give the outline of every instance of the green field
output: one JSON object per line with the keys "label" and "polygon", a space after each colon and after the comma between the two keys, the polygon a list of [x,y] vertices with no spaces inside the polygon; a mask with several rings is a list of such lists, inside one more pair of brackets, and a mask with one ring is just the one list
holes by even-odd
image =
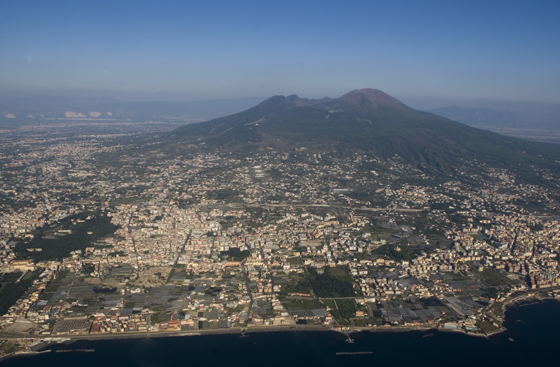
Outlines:
{"label": "green field", "polygon": [[297,266],[302,265],[302,262],[300,257],[290,257],[292,258],[288,258],[287,260],[290,265],[294,265]]}
{"label": "green field", "polygon": [[479,276],[483,280],[489,284],[493,286],[501,286],[515,284],[515,282],[508,278],[506,274],[503,274],[498,270],[491,268],[485,267],[481,273],[477,269],[473,269],[473,273]]}
{"label": "green field", "polygon": [[314,299],[292,299],[284,297],[285,298],[281,298],[281,302],[283,306],[290,310],[300,309],[307,310],[324,308],[326,306],[318,300]]}
{"label": "green field", "polygon": [[[21,241],[16,245],[15,250],[18,258],[30,258],[35,261],[54,260],[59,260],[67,256],[71,252],[77,250],[83,250],[87,247],[91,246],[97,241],[114,233],[118,227],[111,223],[111,218],[101,213],[86,213],[86,212],[67,217],[52,226],[46,226],[36,231],[32,240],[28,242]],[[29,248],[42,248],[40,252],[35,251],[31,252],[26,251]],[[60,232],[62,231],[71,231],[69,232]]]}
{"label": "green field", "polygon": [[476,323],[476,326],[483,332],[487,334],[498,330],[499,329],[495,326],[489,321],[483,320],[485,321],[480,321]]}
{"label": "green field", "polygon": [[338,309],[342,318],[350,319],[355,317],[355,314],[357,310],[357,305],[354,299],[340,299],[335,301],[338,306]]}
{"label": "green field", "polygon": [[[32,285],[34,280],[37,279],[40,273],[39,270],[33,272],[29,272],[18,282],[15,281],[20,277],[21,273],[15,273],[6,277],[12,281],[8,282],[3,278],[2,281],[2,286],[0,289],[0,315],[3,315],[8,312],[9,308],[16,303],[17,300],[25,294]],[[19,276],[16,278],[14,277]]]}

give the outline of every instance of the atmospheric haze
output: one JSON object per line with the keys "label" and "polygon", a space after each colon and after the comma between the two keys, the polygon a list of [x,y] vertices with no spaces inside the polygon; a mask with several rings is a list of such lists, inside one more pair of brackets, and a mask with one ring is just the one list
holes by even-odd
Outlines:
{"label": "atmospheric haze", "polygon": [[48,2],[24,0],[0,4],[3,20],[0,26],[0,83],[3,91],[98,89],[118,91],[135,99],[133,93],[144,93],[152,100],[196,100],[297,94],[307,98],[336,97],[355,88],[374,87],[405,100],[409,97],[488,98],[560,102],[560,79],[558,37],[560,29],[556,16],[560,11],[560,4],[555,1],[526,2],[522,1],[484,1],[426,2],[336,1],[278,2],[245,1],[241,4],[222,1],[201,2],[107,1],[103,0],[83,2],[59,1]]}

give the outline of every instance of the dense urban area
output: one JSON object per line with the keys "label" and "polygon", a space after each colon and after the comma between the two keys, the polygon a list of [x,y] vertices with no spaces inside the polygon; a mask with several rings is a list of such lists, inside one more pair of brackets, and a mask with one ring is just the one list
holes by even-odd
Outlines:
{"label": "dense urban area", "polygon": [[[253,329],[318,328],[341,330],[435,328],[485,335],[500,330],[506,302],[535,293],[555,297],[559,281],[558,248],[560,241],[558,214],[558,185],[529,180],[507,169],[467,160],[452,173],[431,175],[397,157],[382,159],[357,152],[342,155],[330,149],[264,149],[214,150],[199,143],[175,148],[132,140],[139,125],[96,122],[96,128],[70,119],[48,125],[48,129],[7,127],[0,133],[0,324],[1,354],[28,350],[42,340],[111,334],[237,332]],[[535,169],[534,175],[559,184],[557,173]]]}

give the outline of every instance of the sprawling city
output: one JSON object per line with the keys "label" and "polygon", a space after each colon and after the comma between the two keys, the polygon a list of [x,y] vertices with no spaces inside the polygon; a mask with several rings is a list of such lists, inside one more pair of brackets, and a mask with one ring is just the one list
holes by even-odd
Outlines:
{"label": "sprawling city", "polygon": [[0,325],[0,367],[42,366],[119,367],[169,366],[260,367],[428,366],[433,367],[558,366],[560,285],[560,1],[286,1],[20,0],[0,2]]}
{"label": "sprawling city", "polygon": [[[559,243],[558,188],[530,182],[511,170],[468,160],[454,173],[433,176],[395,155],[385,160],[360,152],[339,155],[333,150],[316,148],[213,150],[200,143],[172,149],[167,145],[134,140],[135,124],[101,124],[87,132],[70,118],[49,127],[49,134],[27,127],[4,129],[0,138],[0,260],[1,353],[30,352],[39,345],[67,339],[117,336],[174,335],[284,330],[337,330],[349,335],[353,331],[436,329],[485,336],[501,331],[506,305],[521,298],[559,296],[560,275],[557,258]],[[550,182],[559,182],[558,172],[536,168],[536,175]]]}

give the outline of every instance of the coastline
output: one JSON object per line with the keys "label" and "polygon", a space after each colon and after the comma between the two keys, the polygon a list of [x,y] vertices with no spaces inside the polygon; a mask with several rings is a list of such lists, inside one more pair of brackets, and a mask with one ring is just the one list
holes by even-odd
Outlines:
{"label": "coastline", "polygon": [[560,299],[553,297],[546,297],[533,293],[529,293],[506,300],[499,306],[504,315],[501,319],[501,324],[498,330],[486,334],[470,332],[460,329],[446,329],[433,324],[414,326],[375,327],[343,328],[324,325],[305,325],[237,327],[222,329],[164,332],[134,332],[118,334],[81,335],[69,334],[64,334],[53,336],[38,337],[34,335],[0,335],[0,339],[14,340],[21,339],[35,339],[39,343],[49,343],[37,351],[20,351],[0,357],[0,361],[13,357],[39,354],[51,352],[50,347],[58,344],[69,345],[78,341],[94,341],[179,337],[187,337],[221,335],[238,335],[242,337],[249,337],[253,334],[258,333],[316,332],[333,332],[341,334],[348,338],[350,334],[363,332],[376,333],[402,333],[418,331],[429,332],[460,333],[465,335],[489,339],[494,336],[508,331],[504,325],[506,318],[506,312],[514,308],[528,306],[548,300],[560,301]]}
{"label": "coastline", "polygon": [[[128,339],[141,339],[177,337],[188,337],[222,335],[239,335],[239,337],[249,337],[253,334],[266,333],[311,332],[333,332],[341,334],[348,338],[350,334],[363,332],[384,333],[401,333],[415,331],[438,331],[439,329],[433,325],[393,327],[382,327],[370,328],[366,327],[349,329],[338,329],[331,326],[323,325],[292,325],[288,326],[263,326],[241,327],[222,329],[203,330],[175,332],[149,332],[117,334],[84,335],[64,334],[42,338],[33,338],[40,342],[47,339],[48,344],[38,351],[32,351],[18,352],[0,357],[0,361],[13,357],[30,355],[51,352],[50,347],[61,344],[67,346],[79,341],[127,340]],[[13,336],[8,339],[31,339],[31,336],[22,336],[17,337]]]}
{"label": "coastline", "polygon": [[0,339],[30,339],[51,340],[55,342],[58,340],[64,340],[70,342],[81,340],[102,340],[125,339],[139,339],[150,338],[173,337],[239,334],[249,336],[253,333],[266,333],[291,332],[295,331],[300,332],[328,332],[330,331],[346,335],[359,332],[386,332],[391,333],[395,332],[426,331],[430,331],[441,330],[432,324],[427,325],[415,326],[371,327],[357,327],[345,329],[340,329],[325,325],[313,325],[265,326],[236,327],[220,329],[163,332],[131,332],[115,334],[101,334],[91,335],[61,334],[54,336],[37,337],[30,335],[10,336],[0,335]]}
{"label": "coastline", "polygon": [[[379,333],[402,333],[416,331],[437,331],[441,330],[434,325],[391,327],[366,327],[347,329],[338,329],[331,326],[323,325],[291,325],[287,326],[263,326],[239,327],[224,329],[220,329],[173,332],[149,332],[117,334],[85,335],[66,334],[41,338],[34,338],[40,340],[50,340],[41,350],[33,351],[18,352],[6,355],[0,357],[0,361],[13,357],[34,355],[53,352],[51,346],[60,345],[69,346],[78,341],[97,341],[118,340],[137,339],[189,337],[220,335],[239,335],[239,337],[251,337],[251,334],[268,333],[311,332],[334,332],[343,335],[348,338],[350,334],[366,332]],[[30,336],[20,336],[19,339],[30,339]],[[15,336],[10,339],[17,339]]]}
{"label": "coastline", "polygon": [[[560,302],[560,299],[553,297],[548,296],[544,297],[539,295],[535,293],[529,293],[527,294],[521,295],[507,300],[502,303],[501,308],[504,315],[501,320],[500,328],[493,332],[486,334],[486,337],[489,338],[507,331],[507,329],[504,325],[506,318],[506,312],[513,308],[527,306],[539,303],[548,300],[552,300]],[[534,303],[529,301],[536,301]]]}

